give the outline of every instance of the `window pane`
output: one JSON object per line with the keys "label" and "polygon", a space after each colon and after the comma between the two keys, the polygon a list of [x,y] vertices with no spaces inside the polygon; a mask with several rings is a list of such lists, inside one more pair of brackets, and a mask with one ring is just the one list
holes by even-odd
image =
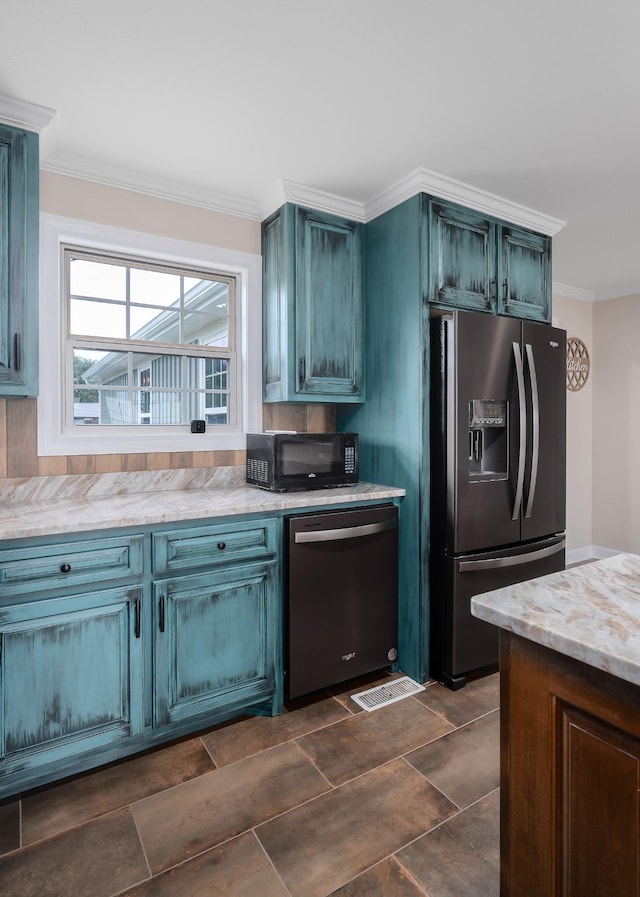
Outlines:
{"label": "window pane", "polygon": [[128,353],[79,349],[74,349],[74,383],[85,383],[93,385],[107,385],[128,386]]}
{"label": "window pane", "polygon": [[185,341],[201,345],[228,347],[228,321],[224,319],[214,319],[208,315],[187,313],[185,316],[184,329]]}
{"label": "window pane", "polygon": [[203,279],[197,282],[185,295],[185,310],[205,312],[214,317],[226,317],[228,313],[228,302],[229,288],[227,283]]}
{"label": "window pane", "polygon": [[[177,355],[99,351],[76,349],[74,353],[74,424],[79,425],[184,425],[194,418],[201,419],[212,425],[229,423],[231,398],[229,392],[229,361],[225,358],[195,358]],[[129,389],[129,365],[132,372],[133,389]],[[186,371],[188,385],[183,390],[183,376]]]}
{"label": "window pane", "polygon": [[131,267],[130,272],[130,301],[142,304],[151,304],[163,307],[167,307],[174,304],[179,305],[181,293],[180,283],[181,279],[180,275]]}
{"label": "window pane", "polygon": [[119,301],[126,301],[126,267],[81,259],[70,258],[70,291],[71,295],[108,299]]}
{"label": "window pane", "polygon": [[227,404],[214,408],[207,408],[204,415],[204,418],[207,424],[213,425],[218,424],[225,424],[229,422],[229,408]]}
{"label": "window pane", "polygon": [[227,381],[228,373],[228,360],[225,358],[219,358],[195,359],[187,359],[188,382],[187,388],[200,390],[219,389],[226,390],[228,385]]}
{"label": "window pane", "polygon": [[100,423],[100,406],[98,400],[98,390],[74,389],[74,425],[95,425]]}
{"label": "window pane", "polygon": [[136,408],[141,408],[145,403],[149,410],[145,415],[141,413],[141,418],[148,415],[148,420],[141,419],[136,422],[141,423],[148,423],[152,425],[175,425],[184,423],[182,408],[182,392],[152,389],[146,393],[136,392],[135,397]]}
{"label": "window pane", "polygon": [[100,423],[107,425],[129,425],[137,423],[136,411],[133,406],[128,390],[104,389],[99,389],[100,416]]}
{"label": "window pane", "polygon": [[[73,356],[73,382],[83,386],[86,384],[85,373],[91,369],[97,361],[99,361],[107,353],[101,352],[93,352],[88,349],[74,349]],[[93,401],[95,400],[95,392]]]}
{"label": "window pane", "polygon": [[71,334],[76,335],[109,337],[119,339],[126,337],[126,306],[102,302],[96,302],[74,299],[70,300],[70,318],[69,329]]}
{"label": "window pane", "polygon": [[[140,353],[132,353],[132,365],[135,373],[134,380],[141,386],[160,387],[174,389],[180,389],[182,385],[182,356],[172,355],[155,355]],[[148,371],[148,382],[144,382],[140,379],[141,373]]]}
{"label": "window pane", "polygon": [[130,332],[131,338],[153,341],[174,342],[178,343],[180,339],[179,328],[179,312],[158,311],[158,309],[131,305],[130,311]]}

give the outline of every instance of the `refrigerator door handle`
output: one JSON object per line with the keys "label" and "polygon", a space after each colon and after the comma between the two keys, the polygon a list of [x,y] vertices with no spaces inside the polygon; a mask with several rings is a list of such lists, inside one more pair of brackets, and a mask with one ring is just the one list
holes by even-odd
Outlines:
{"label": "refrigerator door handle", "polygon": [[565,540],[563,537],[559,542],[536,551],[503,557],[486,558],[477,560],[460,561],[458,564],[459,573],[474,571],[498,569],[503,568],[522,565],[548,557],[560,552],[565,549]]}
{"label": "refrigerator door handle", "polygon": [[526,403],[523,364],[519,343],[515,341],[512,343],[516,370],[518,390],[519,414],[519,443],[518,466],[515,497],[512,515],[512,520],[518,520],[522,503],[525,467],[526,437]]}
{"label": "refrigerator door handle", "polygon": [[536,371],[533,350],[531,344],[526,344],[526,351],[528,363],[531,388],[532,406],[532,452],[531,473],[525,515],[526,519],[531,517],[536,488],[539,461],[540,411]]}

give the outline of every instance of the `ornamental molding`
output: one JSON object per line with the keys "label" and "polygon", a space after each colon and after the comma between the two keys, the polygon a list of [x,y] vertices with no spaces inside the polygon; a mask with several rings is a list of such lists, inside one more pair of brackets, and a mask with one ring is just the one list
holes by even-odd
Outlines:
{"label": "ornamental molding", "polygon": [[41,134],[44,129],[56,116],[56,110],[35,104],[0,95],[0,122],[4,124]]}
{"label": "ornamental molding", "polygon": [[365,220],[370,220],[387,211],[413,195],[422,192],[475,209],[480,212],[553,237],[567,224],[564,220],[557,219],[473,186],[425,168],[419,168],[389,188],[365,205]]}
{"label": "ornamental molding", "polygon": [[287,180],[282,180],[273,188],[260,206],[262,221],[287,201],[366,223],[420,193],[426,193],[444,200],[455,202],[480,212],[552,237],[565,226],[565,222],[467,184],[424,168],[419,168],[391,186],[370,201],[360,202],[309,187]]}

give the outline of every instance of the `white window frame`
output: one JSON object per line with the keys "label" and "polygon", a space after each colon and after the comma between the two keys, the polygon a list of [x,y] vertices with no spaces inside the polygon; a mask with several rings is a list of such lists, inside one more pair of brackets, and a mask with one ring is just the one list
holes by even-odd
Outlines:
{"label": "white window frame", "polygon": [[[38,402],[38,455],[112,454],[230,450],[245,449],[246,433],[262,430],[262,349],[261,256],[73,219],[40,213],[40,390]],[[236,277],[236,314],[237,384],[232,400],[240,403],[237,424],[221,433],[216,431],[216,425],[207,426],[205,434],[192,434],[189,426],[144,426],[90,427],[74,426],[65,406],[65,370],[66,316],[64,282],[64,245],[138,257],[157,263],[169,263],[227,274]]]}
{"label": "white window frame", "polygon": [[137,414],[138,418],[138,424],[143,425],[150,426],[151,416],[151,406],[148,412],[143,412],[140,406],[142,395],[146,393],[149,397],[149,402],[151,402],[151,394],[146,391],[146,387],[143,387],[140,381],[143,373],[148,371],[149,377],[149,386],[151,386],[151,366],[146,366],[137,370],[137,387],[140,391],[138,402]]}

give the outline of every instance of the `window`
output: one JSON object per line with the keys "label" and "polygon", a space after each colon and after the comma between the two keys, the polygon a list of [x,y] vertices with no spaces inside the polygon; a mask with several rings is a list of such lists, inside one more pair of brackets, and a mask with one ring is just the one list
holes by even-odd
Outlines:
{"label": "window", "polygon": [[[39,454],[176,451],[244,448],[244,432],[260,427],[261,333],[260,257],[42,215],[41,352],[41,392],[38,404]],[[205,437],[191,434],[190,421],[201,418],[207,425]]]}
{"label": "window", "polygon": [[64,275],[67,327],[67,363],[73,367],[74,417],[88,385],[95,392],[97,425],[108,426],[131,425],[185,425],[195,418],[203,418],[205,408],[217,409],[206,422],[218,427],[234,423],[234,404],[230,400],[230,371],[235,371],[236,359],[234,332],[235,279],[224,275],[153,265],[136,260],[84,252],[73,247],[64,247]]}

